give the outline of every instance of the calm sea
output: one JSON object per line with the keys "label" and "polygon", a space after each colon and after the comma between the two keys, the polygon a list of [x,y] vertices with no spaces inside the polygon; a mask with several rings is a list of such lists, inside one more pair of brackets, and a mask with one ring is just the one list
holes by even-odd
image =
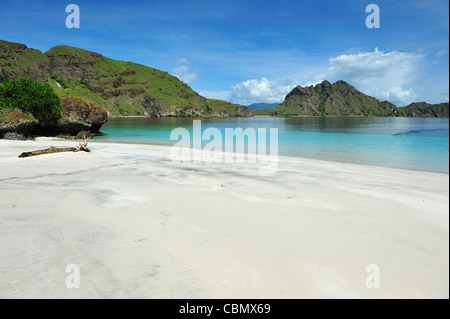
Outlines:
{"label": "calm sea", "polygon": [[[278,128],[279,154],[289,156],[397,168],[444,173],[449,173],[449,119],[382,118],[286,118],[256,117],[254,118],[212,118],[202,119],[202,130],[212,127],[219,129],[225,135],[225,128]],[[173,129],[181,127],[185,128],[192,132],[193,119],[185,118],[114,118],[102,127],[102,132],[107,135],[94,139],[111,142],[126,142],[160,144],[169,145],[178,142],[170,140],[170,135]]]}

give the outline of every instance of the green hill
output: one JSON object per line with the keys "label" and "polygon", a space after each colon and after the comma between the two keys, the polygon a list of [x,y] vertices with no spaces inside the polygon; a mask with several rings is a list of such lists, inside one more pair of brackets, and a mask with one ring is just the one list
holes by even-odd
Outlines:
{"label": "green hill", "polygon": [[394,104],[387,102],[381,102],[375,98],[364,94],[355,89],[354,87],[343,81],[339,81],[333,84],[327,81],[325,81],[315,86],[305,87],[297,86],[292,92],[288,94],[284,102],[278,106],[273,110],[286,116],[321,116],[336,117],[359,116],[363,117],[368,116],[378,116],[382,117],[395,116],[401,116],[402,112]]}
{"label": "green hill", "polygon": [[413,103],[405,107],[401,108],[404,116],[409,117],[449,117],[449,103],[443,103],[434,105],[423,102]]}
{"label": "green hill", "polygon": [[128,116],[133,115],[165,117],[172,116],[186,117],[191,116],[210,117],[251,116],[251,112],[247,107],[219,100],[208,99],[199,95],[186,84],[170,74],[153,68],[138,64],[110,59],[100,54],[73,47],[63,46],[58,46],[51,49],[44,54],[38,50],[28,48],[24,45],[0,40],[0,76],[9,80],[22,76],[33,80],[49,82],[58,95],[65,96],[84,97],[106,109],[110,116]]}
{"label": "green hill", "polygon": [[285,101],[272,110],[262,110],[253,114],[255,115],[294,116],[356,117],[449,117],[449,103],[445,103],[434,105],[423,103],[414,103],[405,107],[398,107],[391,103],[386,101],[382,102],[357,90],[349,84],[343,81],[338,81],[332,85],[329,81],[325,81],[315,86],[305,87],[298,86],[291,91],[286,97]]}

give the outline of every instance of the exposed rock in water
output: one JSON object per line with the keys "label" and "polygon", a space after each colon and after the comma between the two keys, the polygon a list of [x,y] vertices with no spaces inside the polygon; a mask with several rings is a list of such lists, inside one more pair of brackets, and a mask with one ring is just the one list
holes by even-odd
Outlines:
{"label": "exposed rock in water", "polygon": [[43,135],[52,136],[60,134],[65,135],[76,136],[81,132],[89,132],[89,137],[99,132],[102,125],[107,122],[108,116],[106,111],[94,103],[85,99],[65,96],[61,97],[62,101],[61,110],[62,108],[62,117],[55,123],[45,123],[41,124],[36,128],[35,133]]}
{"label": "exposed rock in water", "polygon": [[0,110],[0,138],[16,140],[24,140],[31,137],[32,132],[34,127],[40,123],[34,117],[34,116],[28,113],[24,113],[19,110],[7,110]]}

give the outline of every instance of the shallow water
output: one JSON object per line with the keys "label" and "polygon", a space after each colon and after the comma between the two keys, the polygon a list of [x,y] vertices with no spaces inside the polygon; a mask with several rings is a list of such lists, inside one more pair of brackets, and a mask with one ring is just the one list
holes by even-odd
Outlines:
{"label": "shallow water", "polygon": [[[449,173],[449,119],[383,118],[286,118],[257,117],[253,118],[213,118],[201,119],[202,131],[208,128],[217,128],[225,137],[225,128],[255,128],[264,128],[278,128],[278,136],[279,154],[283,155],[341,162],[444,173]],[[102,132],[107,135],[94,138],[101,141],[119,142],[127,142],[161,144],[174,144],[178,141],[170,141],[171,131],[180,127],[185,128],[192,133],[193,118],[114,118],[102,127]],[[267,144],[270,137],[267,133]],[[205,145],[209,141],[203,141]]]}

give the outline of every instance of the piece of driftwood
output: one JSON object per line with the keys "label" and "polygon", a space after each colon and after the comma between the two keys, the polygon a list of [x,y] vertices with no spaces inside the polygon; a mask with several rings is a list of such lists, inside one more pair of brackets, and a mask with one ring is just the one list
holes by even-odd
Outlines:
{"label": "piece of driftwood", "polygon": [[91,152],[91,150],[87,148],[87,146],[91,138],[88,138],[84,136],[84,140],[83,142],[79,142],[79,144],[75,151],[76,152],[83,151],[87,152]]}
{"label": "piece of driftwood", "polygon": [[30,152],[25,152],[20,155],[19,158],[23,158],[47,154],[66,152],[77,152],[82,151],[86,152],[90,152],[92,151],[88,148],[87,147],[87,143],[88,145],[90,139],[86,138],[84,138],[84,142],[79,142],[79,145],[75,148],[59,148],[53,147],[53,146],[47,149],[43,150],[38,150]]}

